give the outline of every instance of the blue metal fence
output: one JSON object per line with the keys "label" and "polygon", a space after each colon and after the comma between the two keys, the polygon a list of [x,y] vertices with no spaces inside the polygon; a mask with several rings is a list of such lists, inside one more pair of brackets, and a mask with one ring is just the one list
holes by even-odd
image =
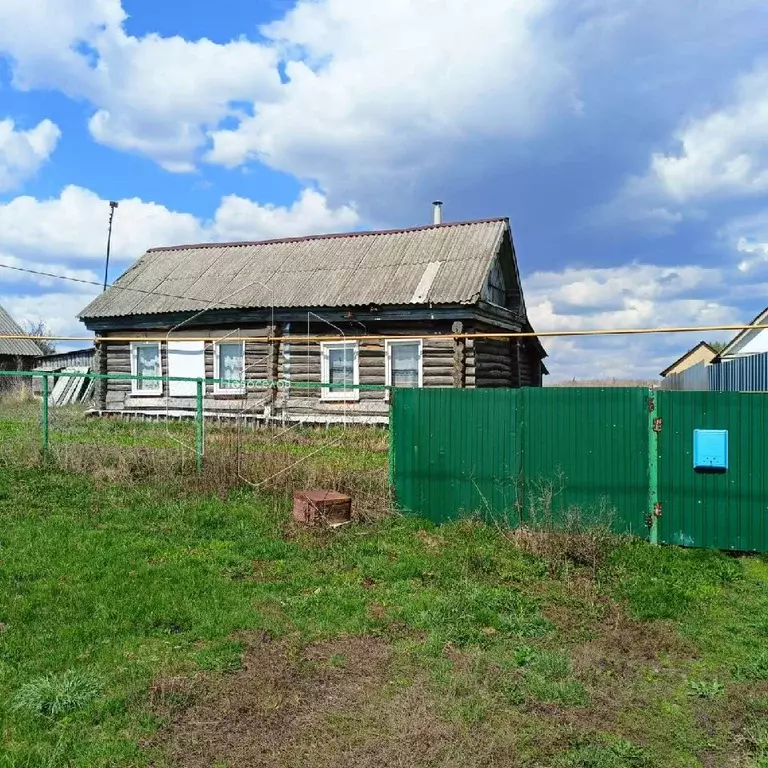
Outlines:
{"label": "blue metal fence", "polygon": [[677,374],[669,374],[657,387],[662,390],[685,391],[746,392],[768,392],[768,353],[761,353],[711,364],[699,363]]}
{"label": "blue metal fence", "polygon": [[762,353],[725,361],[709,366],[708,374],[710,391],[753,392],[768,392],[768,353]]}

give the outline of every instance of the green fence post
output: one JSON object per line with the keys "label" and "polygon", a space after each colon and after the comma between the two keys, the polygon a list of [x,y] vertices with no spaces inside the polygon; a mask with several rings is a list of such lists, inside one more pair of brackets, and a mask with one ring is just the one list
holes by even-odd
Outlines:
{"label": "green fence post", "polygon": [[42,449],[44,454],[48,454],[49,444],[49,374],[45,373],[42,377],[42,413],[41,417],[42,439]]}
{"label": "green fence post", "polygon": [[203,426],[203,379],[198,379],[196,383],[196,460],[198,473],[202,472],[203,466],[204,437]]}
{"label": "green fence post", "polygon": [[384,391],[388,394],[389,404],[389,416],[388,455],[388,486],[390,502],[390,506],[394,507],[395,489],[395,474],[394,451],[395,435],[394,412],[394,387]]}
{"label": "green fence post", "polygon": [[648,414],[648,517],[650,524],[650,544],[658,545],[658,525],[659,517],[657,513],[658,493],[658,432],[656,426],[656,407],[657,399],[654,395],[654,390],[649,388],[648,406],[647,410]]}

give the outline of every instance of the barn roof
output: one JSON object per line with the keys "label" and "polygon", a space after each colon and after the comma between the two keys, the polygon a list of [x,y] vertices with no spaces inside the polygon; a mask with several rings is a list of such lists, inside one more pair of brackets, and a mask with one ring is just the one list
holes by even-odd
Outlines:
{"label": "barn roof", "polygon": [[79,317],[87,319],[203,310],[209,308],[334,307],[476,303],[509,225],[507,219],[490,219],[478,221],[451,223],[408,229],[315,236],[242,243],[185,245],[150,249],[109,288],[82,311]]}
{"label": "barn roof", "polygon": [[[0,355],[5,356],[34,357],[38,357],[42,355],[42,351],[37,344],[30,340],[26,339],[6,339],[0,338]],[[10,335],[25,335],[25,331],[17,324],[2,306],[0,306],[0,337]]]}

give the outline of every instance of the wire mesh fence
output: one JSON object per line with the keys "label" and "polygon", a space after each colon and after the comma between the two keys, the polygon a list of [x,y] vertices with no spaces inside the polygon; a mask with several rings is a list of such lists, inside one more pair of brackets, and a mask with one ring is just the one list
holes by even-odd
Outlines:
{"label": "wire mesh fence", "polygon": [[[205,392],[212,380],[181,379],[192,384],[197,396],[189,399],[185,409],[168,399],[165,406],[144,409],[105,411],[98,407],[99,386],[130,386],[134,377],[127,375],[108,377],[90,374],[1,373],[0,378],[0,465],[48,466],[65,471],[86,474],[104,483],[155,483],[179,493],[191,490],[224,494],[238,487],[286,495],[300,489],[328,488],[351,495],[358,513],[374,516],[390,511],[389,432],[381,426],[352,424],[344,420],[319,426],[299,417],[288,422],[262,418],[235,398],[226,412],[206,410]],[[52,393],[67,376],[84,379],[78,400],[59,405]]]}

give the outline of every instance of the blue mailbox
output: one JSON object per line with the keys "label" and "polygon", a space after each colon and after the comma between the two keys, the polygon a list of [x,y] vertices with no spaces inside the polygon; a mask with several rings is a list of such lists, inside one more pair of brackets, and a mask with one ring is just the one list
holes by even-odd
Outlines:
{"label": "blue mailbox", "polygon": [[693,461],[695,470],[728,470],[728,430],[711,430],[695,429],[694,434]]}

